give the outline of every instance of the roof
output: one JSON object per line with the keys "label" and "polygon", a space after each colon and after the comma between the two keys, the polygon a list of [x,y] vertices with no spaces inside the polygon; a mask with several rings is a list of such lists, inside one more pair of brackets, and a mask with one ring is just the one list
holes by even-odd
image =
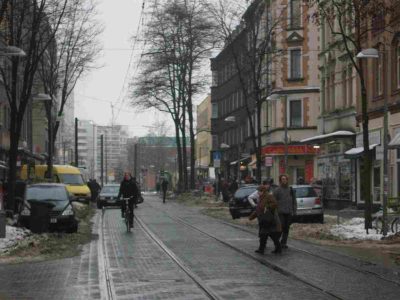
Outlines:
{"label": "roof", "polygon": [[333,140],[339,138],[345,138],[354,137],[356,134],[350,131],[348,131],[342,130],[344,131],[336,131],[331,133],[319,135],[307,138],[300,141],[302,143],[325,143],[329,141],[329,140]]}
{"label": "roof", "polygon": [[[364,147],[357,147],[349,150],[344,153],[346,157],[351,158],[356,158],[360,156],[361,156],[364,151]],[[378,144],[373,144],[369,146],[370,151],[371,150],[376,149],[374,148],[378,146]]]}

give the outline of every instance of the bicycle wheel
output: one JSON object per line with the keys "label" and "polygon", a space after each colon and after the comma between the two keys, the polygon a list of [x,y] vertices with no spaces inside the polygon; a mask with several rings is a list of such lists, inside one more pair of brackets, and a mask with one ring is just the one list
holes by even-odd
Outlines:
{"label": "bicycle wheel", "polygon": [[400,230],[400,218],[398,217],[397,217],[392,221],[391,228],[392,232],[394,233],[398,233]]}

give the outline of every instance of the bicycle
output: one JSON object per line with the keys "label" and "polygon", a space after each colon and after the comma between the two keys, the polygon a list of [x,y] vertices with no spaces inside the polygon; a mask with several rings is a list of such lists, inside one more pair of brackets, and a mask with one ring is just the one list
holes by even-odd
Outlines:
{"label": "bicycle", "polygon": [[[395,197],[390,197],[392,198],[388,198],[388,202],[387,209],[388,207],[387,218],[387,227],[388,231],[390,230],[391,232],[395,234],[399,232],[400,232],[400,209],[399,198]],[[374,228],[376,229],[376,233],[383,233],[383,209],[381,208],[378,212],[373,215],[373,220]]]}
{"label": "bicycle", "polygon": [[129,217],[131,213],[133,216],[132,221],[132,227],[134,226],[133,221],[134,216],[133,211],[131,212],[129,206],[129,202],[130,198],[123,198],[123,200],[125,203],[124,219],[127,230],[127,232],[130,232],[131,229],[130,224]]}

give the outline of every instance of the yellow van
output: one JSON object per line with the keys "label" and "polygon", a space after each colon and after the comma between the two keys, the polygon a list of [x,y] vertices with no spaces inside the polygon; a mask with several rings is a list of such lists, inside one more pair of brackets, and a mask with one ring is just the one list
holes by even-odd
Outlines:
{"label": "yellow van", "polygon": [[[53,165],[53,182],[66,184],[68,191],[74,196],[77,201],[89,203],[91,198],[91,194],[86,182],[84,182],[81,172],[78,168],[68,165]],[[47,165],[35,165],[33,169],[30,170],[30,178],[34,178],[37,180],[46,179],[45,175],[47,170]],[[27,165],[23,165],[21,171],[21,179],[25,180],[28,178],[27,173]]]}

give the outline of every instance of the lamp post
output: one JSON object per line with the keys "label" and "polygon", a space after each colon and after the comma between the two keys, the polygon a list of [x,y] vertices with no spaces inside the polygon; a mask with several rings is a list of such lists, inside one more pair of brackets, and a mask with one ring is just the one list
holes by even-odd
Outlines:
{"label": "lamp post", "polygon": [[285,147],[284,156],[284,165],[285,173],[287,173],[288,165],[288,135],[287,116],[287,95],[285,94],[271,94],[271,95],[267,97],[267,101],[274,101],[278,100],[282,98],[283,99],[284,109],[284,143]]}
{"label": "lamp post", "polygon": [[[384,113],[383,126],[383,202],[383,214],[382,218],[383,234],[386,237],[388,228],[387,223],[388,223],[387,218],[387,211],[388,189],[388,104],[386,92],[386,87],[383,88],[384,94],[384,98],[383,96],[384,104],[383,109]],[[368,58],[379,59],[379,51],[374,48],[365,49],[358,53],[356,57],[360,59],[364,59]]]}
{"label": "lamp post", "polygon": [[[238,144],[238,163],[237,180],[239,181],[239,185],[240,185],[241,179],[240,162],[241,158],[241,153],[240,144]],[[229,116],[224,119],[225,122],[236,122],[236,117],[234,116]]]}

